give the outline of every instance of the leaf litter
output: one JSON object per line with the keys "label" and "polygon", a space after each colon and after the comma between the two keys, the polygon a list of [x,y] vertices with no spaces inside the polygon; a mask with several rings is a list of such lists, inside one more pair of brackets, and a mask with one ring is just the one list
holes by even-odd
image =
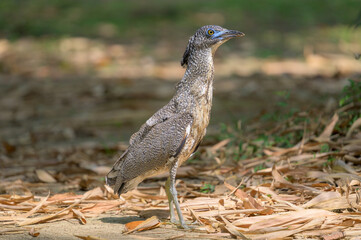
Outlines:
{"label": "leaf litter", "polygon": [[[360,174],[361,148],[360,119],[355,119],[346,132],[336,128],[344,120],[340,109],[332,118],[310,126],[291,127],[290,132],[303,129],[302,140],[290,147],[264,146],[256,157],[253,155],[234,164],[226,164],[229,153],[234,151],[231,138],[201,147],[199,158],[212,159],[215,164],[202,166],[190,165],[180,167],[178,173],[177,188],[183,213],[186,220],[191,223],[194,232],[199,232],[199,237],[209,236],[227,238],[231,236],[242,239],[318,238],[327,239],[355,238],[361,235]],[[43,169],[18,169],[10,168],[1,174],[0,191],[0,235],[14,234],[27,232],[34,237],[39,236],[38,226],[44,223],[73,220],[81,224],[87,224],[87,219],[96,217],[103,213],[144,216],[146,220],[130,222],[125,225],[126,229],[124,233],[133,235],[139,232],[167,226],[169,216],[167,199],[164,189],[165,174],[153,177],[137,189],[118,197],[109,186],[104,185],[103,173],[108,171],[112,159],[89,167],[86,159],[95,154],[102,159],[109,158],[103,146],[77,148],[56,153],[62,156],[60,161],[55,161]],[[258,146],[262,143],[248,135],[249,141],[241,147],[246,151],[248,147]],[[202,188],[205,182],[215,185],[214,192],[208,192],[207,188]],[[285,131],[283,123],[267,133]],[[82,239],[101,239],[95,236],[75,236]],[[18,150],[12,148],[6,152],[8,156],[14,155]],[[121,151],[127,146],[119,145],[111,148]],[[14,176],[26,176],[15,179]]]}

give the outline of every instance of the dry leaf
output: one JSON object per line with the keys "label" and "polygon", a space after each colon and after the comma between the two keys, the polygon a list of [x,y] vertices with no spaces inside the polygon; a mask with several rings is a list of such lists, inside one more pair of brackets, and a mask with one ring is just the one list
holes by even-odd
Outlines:
{"label": "dry leaf", "polygon": [[210,148],[211,152],[214,153],[218,150],[225,146],[229,143],[231,139],[225,139],[221,141]]}
{"label": "dry leaf", "polygon": [[324,192],[312,199],[308,202],[302,205],[303,208],[309,208],[321,203],[329,201],[334,201],[332,200],[337,199],[341,197],[341,195],[337,192]]}
{"label": "dry leaf", "polygon": [[40,235],[41,234],[37,231],[36,230],[34,227],[32,227],[29,232],[30,235],[34,237],[36,237]]}
{"label": "dry leaf", "polygon": [[59,211],[54,214],[52,214],[44,216],[28,219],[19,223],[18,225],[21,226],[29,225],[39,223],[46,222],[55,218],[59,218],[66,217],[67,213],[64,213],[69,210],[75,206],[79,205],[82,201],[95,195],[98,193],[98,188],[96,188],[85,193],[82,197],[82,198],[77,200],[73,203],[67,207]]}
{"label": "dry leaf", "polygon": [[330,234],[325,235],[321,236],[323,237],[323,240],[335,240],[340,239],[345,237],[343,232],[339,231],[335,231],[337,232],[334,232]]}
{"label": "dry leaf", "polygon": [[85,240],[105,240],[107,239],[92,236],[88,236],[90,235],[86,236],[74,235],[75,237]]}
{"label": "dry leaf", "polygon": [[128,230],[123,234],[128,234],[133,232],[136,231],[143,231],[155,228],[160,226],[161,223],[159,219],[155,216],[154,216],[150,218],[149,218],[144,221],[135,221],[138,223],[130,223],[129,226],[135,228]]}
{"label": "dry leaf", "polygon": [[331,212],[319,209],[307,209],[299,211],[291,212],[283,214],[276,215],[271,218],[252,224],[249,228],[249,231],[256,231],[271,227],[284,226],[288,227],[293,224],[300,224],[305,223],[315,218],[324,220],[326,216],[333,216],[336,214]]}
{"label": "dry leaf", "polygon": [[272,175],[275,181],[275,183],[279,185],[280,184],[293,189],[299,189],[306,190],[310,191],[314,193],[320,194],[321,192],[320,190],[310,187],[298,184],[295,184],[291,183],[283,178],[277,170],[276,169],[274,164],[272,171]]}
{"label": "dry leaf", "polygon": [[144,220],[140,220],[142,221],[133,221],[125,224],[126,231],[130,231],[134,229],[140,224],[144,222]]}
{"label": "dry leaf", "polygon": [[257,236],[252,239],[257,240],[261,240],[268,239],[266,240],[278,239],[282,239],[286,237],[291,236],[295,234],[303,231],[306,229],[310,229],[319,228],[323,221],[323,219],[316,219],[318,218],[314,219],[302,226],[300,226],[292,230],[290,230],[278,231],[261,235]]}
{"label": "dry leaf", "polygon": [[49,198],[48,201],[61,201],[70,200],[79,199],[83,196],[81,195],[76,195],[75,193],[71,192],[66,192],[68,193],[58,194],[57,194]]}
{"label": "dry leaf", "polygon": [[74,214],[77,219],[79,219],[79,220],[83,225],[87,223],[87,222],[84,215],[78,210],[76,209],[71,209],[71,210]]}
{"label": "dry leaf", "polygon": [[249,240],[249,238],[248,238],[241,233],[240,233],[238,228],[231,223],[225,218],[222,216],[220,216],[224,223],[225,223],[225,227],[229,233],[236,237],[238,237],[244,240]]}
{"label": "dry leaf", "polygon": [[224,181],[224,185],[229,189],[232,191],[236,190],[235,191],[234,194],[239,198],[245,202],[246,204],[249,203],[248,207],[245,208],[249,209],[264,209],[264,207],[259,204],[254,198],[247,193],[243,191],[240,189],[234,190],[237,189],[236,188],[229,184],[225,182]]}
{"label": "dry leaf", "polygon": [[50,193],[46,196],[48,197],[43,198],[37,205],[36,207],[35,207],[31,210],[25,214],[24,213],[23,217],[26,218],[37,212],[44,204],[46,202],[50,195]]}
{"label": "dry leaf", "polygon": [[357,128],[361,126],[361,118],[358,118],[355,122],[354,121],[352,125],[347,132],[346,137],[346,138],[350,138],[353,131]]}
{"label": "dry leaf", "polygon": [[34,172],[36,172],[37,176],[42,182],[49,183],[53,183],[57,182],[55,178],[52,176],[46,171],[41,169],[38,169]]}
{"label": "dry leaf", "polygon": [[330,141],[330,137],[331,137],[333,131],[336,124],[339,119],[339,117],[337,113],[335,113],[332,118],[330,122],[325,128],[323,132],[315,139],[320,142],[325,142]]}
{"label": "dry leaf", "polygon": [[81,210],[84,212],[90,212],[95,214],[99,214],[103,213],[112,209],[117,209],[118,206],[122,204],[122,202],[118,200],[111,200],[104,202],[100,202],[93,205],[89,207],[86,207]]}

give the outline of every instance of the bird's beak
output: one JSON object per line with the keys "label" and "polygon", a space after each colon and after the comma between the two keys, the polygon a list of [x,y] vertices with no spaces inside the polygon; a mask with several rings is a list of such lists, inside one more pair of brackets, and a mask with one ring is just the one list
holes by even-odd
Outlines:
{"label": "bird's beak", "polygon": [[224,30],[219,32],[218,32],[213,35],[212,38],[215,39],[223,40],[227,40],[231,38],[238,37],[242,37],[246,35],[242,32],[235,30]]}

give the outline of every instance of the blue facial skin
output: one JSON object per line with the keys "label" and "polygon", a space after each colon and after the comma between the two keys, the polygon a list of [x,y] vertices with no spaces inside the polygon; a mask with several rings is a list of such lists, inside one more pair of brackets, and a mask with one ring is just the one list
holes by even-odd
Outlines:
{"label": "blue facial skin", "polygon": [[222,40],[223,40],[222,36],[225,32],[226,34],[226,31],[220,31],[211,29],[210,28],[207,32],[210,30],[213,30],[214,32],[213,36],[212,34],[211,37],[213,39],[214,39],[218,38]]}
{"label": "blue facial skin", "polygon": [[[207,32],[208,35],[211,36],[211,39],[217,39],[222,40],[227,39],[238,36],[244,36],[244,34],[238,31],[232,30],[225,30],[221,31],[212,29],[208,29]],[[213,30],[214,32],[214,34],[213,35],[209,35],[208,32],[209,30]]]}

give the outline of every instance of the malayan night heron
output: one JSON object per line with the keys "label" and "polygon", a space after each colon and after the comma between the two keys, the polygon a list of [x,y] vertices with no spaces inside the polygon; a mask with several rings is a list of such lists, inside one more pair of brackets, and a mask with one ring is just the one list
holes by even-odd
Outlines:
{"label": "malayan night heron", "polygon": [[177,85],[174,97],[162,108],[152,116],[141,126],[140,130],[131,136],[127,150],[122,154],[106,177],[107,184],[113,186],[115,193],[122,194],[133,189],[146,178],[167,171],[171,173],[165,185],[169,203],[170,219],[174,224],[176,221],[173,203],[179,218],[180,224],[183,228],[187,227],[183,218],[177,196],[175,185],[176,169],[195,152],[205,134],[209,122],[212,103],[214,69],[213,58],[217,48],[231,38],[245,36],[242,32],[226,29],[219,26],[210,25],[202,27],[190,38],[181,62],[181,66],[186,66],[186,70],[182,79]]}

